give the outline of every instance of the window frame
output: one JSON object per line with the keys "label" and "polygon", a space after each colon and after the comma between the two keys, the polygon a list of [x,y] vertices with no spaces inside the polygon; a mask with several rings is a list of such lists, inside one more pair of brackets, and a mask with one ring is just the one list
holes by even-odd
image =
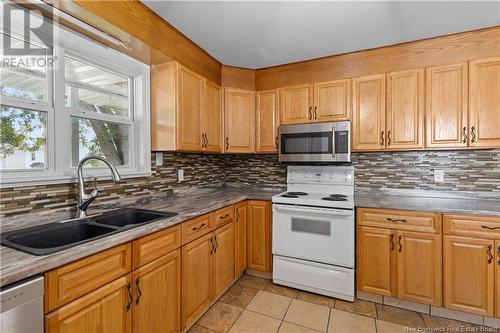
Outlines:
{"label": "window frame", "polygon": [[[150,67],[126,55],[57,24],[53,24],[54,33],[53,56],[57,58],[55,67],[46,71],[46,95],[45,102],[38,102],[0,95],[1,104],[31,110],[47,112],[46,141],[46,169],[0,170],[0,186],[5,187],[14,187],[74,182],[76,178],[76,167],[72,166],[71,155],[71,116],[103,120],[121,124],[129,123],[129,165],[116,167],[124,178],[151,176],[150,137]],[[128,78],[129,82],[129,115],[127,119],[118,116],[98,114],[94,115],[79,111],[73,106],[68,108],[65,104],[65,54],[71,57],[100,69]],[[85,168],[84,176],[110,179],[110,173],[107,167]],[[11,35],[23,40],[24,24],[13,19],[11,26]],[[8,34],[0,29],[1,33]]]}

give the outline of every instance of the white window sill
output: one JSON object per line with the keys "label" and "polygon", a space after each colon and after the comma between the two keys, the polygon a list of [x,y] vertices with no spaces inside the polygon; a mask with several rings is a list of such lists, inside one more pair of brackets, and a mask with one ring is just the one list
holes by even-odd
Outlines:
{"label": "white window sill", "polygon": [[[75,183],[78,181],[76,176],[62,175],[47,175],[43,176],[31,175],[24,177],[9,178],[4,174],[0,175],[1,180],[0,184],[0,188],[10,188],[32,186],[62,184]],[[124,179],[143,177],[148,177],[152,175],[152,171],[120,171],[119,169],[120,176]],[[111,180],[111,175],[109,171],[100,173],[88,172],[88,170],[84,170],[84,177],[86,181],[88,181],[95,177],[99,180]]]}

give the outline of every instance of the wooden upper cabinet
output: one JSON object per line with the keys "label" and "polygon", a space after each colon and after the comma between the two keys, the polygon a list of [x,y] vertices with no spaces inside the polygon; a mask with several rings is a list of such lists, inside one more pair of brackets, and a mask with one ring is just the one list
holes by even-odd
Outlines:
{"label": "wooden upper cabinet", "polygon": [[228,88],[226,88],[224,94],[224,112],[225,124],[224,128],[225,132],[224,145],[224,151],[230,153],[251,153],[255,151],[255,93],[252,91]]}
{"label": "wooden upper cabinet", "polygon": [[[49,333],[76,332],[123,332],[127,333],[132,332],[132,301],[129,296],[129,291],[132,287],[130,273],[95,290],[68,304],[52,312],[45,317],[45,332]],[[25,321],[30,318],[24,318]]]}
{"label": "wooden upper cabinet", "polygon": [[243,201],[234,205],[235,213],[235,276],[240,276],[244,271],[247,267],[247,243],[246,239],[247,235],[247,201]]}
{"label": "wooden upper cabinet", "polygon": [[467,147],[468,141],[468,122],[467,118],[468,112],[468,83],[467,62],[458,64],[436,67],[430,67],[426,69],[426,147],[431,148]]}
{"label": "wooden upper cabinet", "polygon": [[213,152],[222,152],[222,91],[220,87],[204,79],[203,103],[202,118],[202,129],[201,133],[202,137],[202,150]]}
{"label": "wooden upper cabinet", "polygon": [[475,147],[500,147],[500,57],[495,58],[476,60],[470,62],[470,80],[469,89],[470,93],[469,108],[470,146]]}
{"label": "wooden upper cabinet", "polygon": [[179,65],[178,71],[177,94],[177,106],[178,110],[177,121],[177,149],[188,151],[200,151],[202,146],[201,125],[202,105],[203,83],[203,77],[188,69]]}
{"label": "wooden upper cabinet", "polygon": [[424,69],[402,71],[387,73],[387,98],[386,121],[386,149],[422,149],[424,146],[424,140],[423,136],[424,124]]}
{"label": "wooden upper cabinet", "polygon": [[155,151],[174,150],[176,149],[176,89],[177,77],[176,73],[177,67],[175,62],[170,62],[158,65],[151,66],[151,150]]}
{"label": "wooden upper cabinet", "polygon": [[248,268],[266,272],[271,272],[271,220],[270,201],[250,200],[248,203],[247,240],[248,248]]}
{"label": "wooden upper cabinet", "polygon": [[187,328],[197,320],[210,306],[212,299],[212,284],[213,272],[212,255],[213,251],[212,240],[212,234],[210,233],[182,247],[182,326],[183,330]]}
{"label": "wooden upper cabinet", "polygon": [[457,310],[490,317],[494,316],[494,277],[495,267],[494,258],[490,260],[494,253],[494,241],[492,240],[450,236],[444,236],[444,241],[443,245],[444,253],[444,306],[450,309]]}
{"label": "wooden upper cabinet", "polygon": [[181,332],[181,250],[178,249],[144,266],[133,272],[134,295],[133,316],[133,320],[134,332],[165,332],[172,333]]}
{"label": "wooden upper cabinet", "polygon": [[214,242],[216,248],[213,257],[214,262],[213,265],[214,272],[213,283],[213,299],[218,299],[233,282],[235,274],[235,253],[234,222],[231,222],[222,227],[221,227],[214,232]]}
{"label": "wooden upper cabinet", "polygon": [[358,227],[358,262],[357,289],[363,291],[388,296],[396,296],[396,232],[390,229],[386,229],[367,227]]}
{"label": "wooden upper cabinet", "polygon": [[350,119],[351,107],[351,79],[343,79],[334,81],[318,83],[314,83],[314,99],[313,120],[319,122],[338,121]]}
{"label": "wooden upper cabinet", "polygon": [[287,87],[280,89],[280,124],[284,125],[289,124],[296,124],[307,123],[313,120],[312,108],[313,104],[313,86],[308,84],[306,85],[302,85]]}
{"label": "wooden upper cabinet", "polygon": [[256,92],[256,152],[270,153],[277,152],[279,117],[279,93],[278,88],[274,90],[260,91]]}
{"label": "wooden upper cabinet", "polygon": [[397,231],[398,242],[397,263],[397,297],[406,300],[430,305],[441,306],[442,282],[442,240],[440,235],[401,231]]}
{"label": "wooden upper cabinet", "polygon": [[353,78],[353,103],[352,146],[353,150],[380,150],[385,148],[385,74],[378,74],[368,76]]}

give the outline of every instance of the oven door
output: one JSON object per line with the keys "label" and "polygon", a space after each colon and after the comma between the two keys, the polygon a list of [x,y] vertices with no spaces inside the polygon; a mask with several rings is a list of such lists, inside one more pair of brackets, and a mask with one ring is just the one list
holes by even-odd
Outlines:
{"label": "oven door", "polygon": [[350,268],[354,268],[354,210],[342,210],[326,208],[297,206],[273,204],[273,215],[272,248],[273,254],[336,265]]}

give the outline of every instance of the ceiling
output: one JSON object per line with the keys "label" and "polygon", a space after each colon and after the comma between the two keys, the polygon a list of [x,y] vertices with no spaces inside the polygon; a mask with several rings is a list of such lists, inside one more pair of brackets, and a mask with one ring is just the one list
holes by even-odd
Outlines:
{"label": "ceiling", "polygon": [[149,7],[218,60],[223,64],[251,68],[260,68],[360,50],[492,26],[500,24],[500,1],[303,1],[158,1],[144,1]]}

